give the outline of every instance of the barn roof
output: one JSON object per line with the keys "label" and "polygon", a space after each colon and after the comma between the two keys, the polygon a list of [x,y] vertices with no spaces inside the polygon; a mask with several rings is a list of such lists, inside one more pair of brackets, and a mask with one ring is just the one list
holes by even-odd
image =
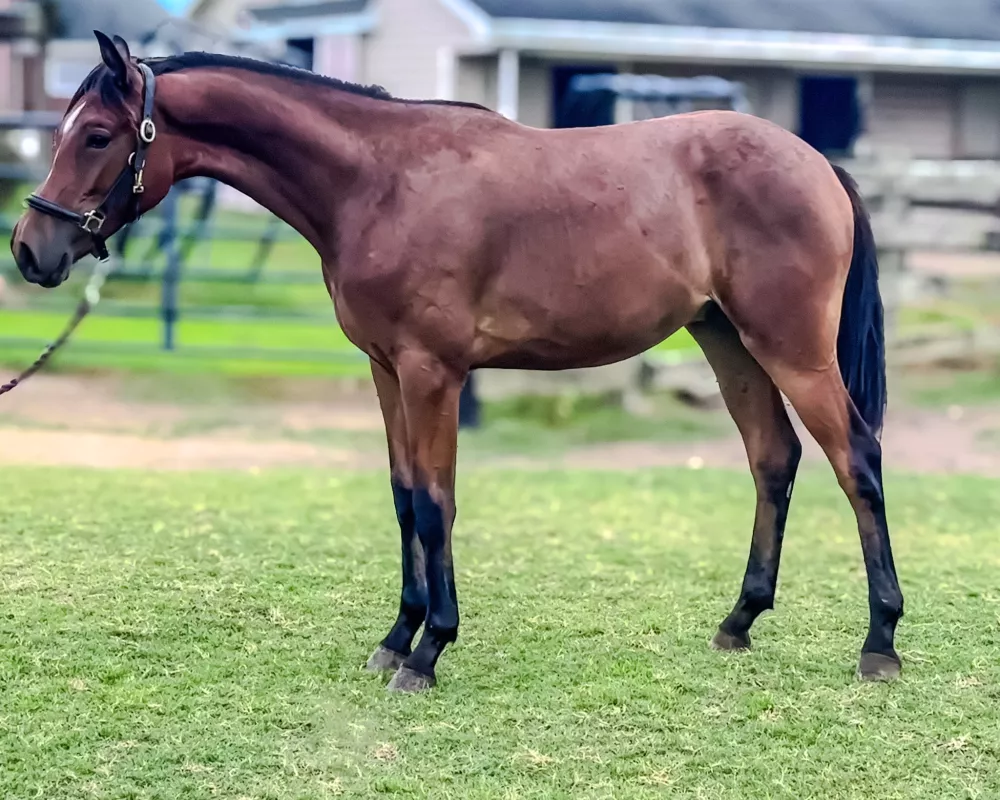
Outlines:
{"label": "barn roof", "polygon": [[310,2],[284,3],[249,8],[249,13],[254,17],[264,22],[270,22],[305,17],[317,17],[329,15],[341,15],[362,13],[368,6],[367,0],[314,0]]}
{"label": "barn roof", "polygon": [[[472,51],[490,47],[578,58],[588,57],[702,63],[753,63],[809,68],[813,66],[955,73],[1000,74],[1000,0],[664,0],[432,0],[442,3],[466,23],[472,35]],[[266,0],[249,12],[254,21],[242,38],[261,40],[323,34],[363,34],[378,28],[377,4],[372,0]]]}
{"label": "barn roof", "polygon": [[993,0],[838,0],[662,0],[469,0],[489,16],[498,19],[510,18],[737,29],[821,33],[853,34],[869,36],[946,39],[1000,40],[1000,4]]}
{"label": "barn roof", "polygon": [[[824,33],[917,39],[1000,40],[1000,3],[995,0],[858,0],[661,0],[455,0],[448,4],[456,7],[469,6],[496,20],[522,19],[527,20],[654,25],[689,28],[709,28],[807,33]],[[283,0],[252,7],[250,13],[264,23],[304,16],[313,17],[359,14],[373,6],[370,0]],[[128,3],[132,0],[101,0]]]}

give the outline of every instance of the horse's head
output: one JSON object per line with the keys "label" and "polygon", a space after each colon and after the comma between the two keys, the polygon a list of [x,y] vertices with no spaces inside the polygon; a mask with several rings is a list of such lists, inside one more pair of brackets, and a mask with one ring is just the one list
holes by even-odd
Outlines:
{"label": "horse's head", "polygon": [[[119,36],[112,39],[95,30],[103,61],[92,71],[76,93],[54,137],[52,167],[45,181],[28,200],[28,208],[14,227],[10,249],[25,280],[51,289],[66,280],[73,263],[91,252],[106,256],[104,240],[164,198],[172,182],[172,170],[164,152],[154,144],[153,101],[156,81],[148,67],[132,59],[127,45]],[[152,153],[153,158],[147,167],[146,157]]]}

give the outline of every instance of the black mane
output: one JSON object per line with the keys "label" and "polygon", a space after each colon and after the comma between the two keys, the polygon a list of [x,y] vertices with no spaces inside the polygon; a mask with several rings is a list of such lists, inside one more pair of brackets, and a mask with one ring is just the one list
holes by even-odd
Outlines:
{"label": "black mane", "polygon": [[[366,86],[328,77],[300,68],[242,57],[200,52],[188,52],[179,55],[143,60],[156,76],[164,75],[190,69],[218,67],[244,70],[256,74],[279,77],[300,82],[314,84],[368,98],[397,103],[454,106],[490,111],[487,107],[475,103],[443,100],[412,100],[394,97],[382,87],[376,85]],[[110,71],[103,63],[94,68],[83,82],[69,104],[70,109],[85,94],[96,89],[100,92],[102,101],[110,105],[122,104],[122,92],[114,81]]]}

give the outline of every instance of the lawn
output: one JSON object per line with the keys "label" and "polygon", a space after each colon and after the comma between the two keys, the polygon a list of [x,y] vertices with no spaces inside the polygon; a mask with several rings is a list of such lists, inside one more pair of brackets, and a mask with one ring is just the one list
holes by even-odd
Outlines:
{"label": "lawn", "polygon": [[969,478],[892,478],[888,488],[897,562],[908,603],[898,642],[904,661],[903,679],[892,685],[860,684],[852,676],[866,621],[866,590],[856,533],[829,470],[807,472],[796,487],[776,612],[757,623],[754,653],[728,656],[707,650],[707,640],[735,597],[746,556],[754,493],[746,474],[688,470],[623,473],[473,471],[462,473],[455,552],[463,616],[461,637],[439,666],[439,687],[424,696],[389,696],[382,679],[359,668],[394,616],[398,544],[385,480],[379,475],[320,472],[198,474],[6,469],[0,475],[0,578],[3,594],[0,718],[0,795],[4,798],[243,798],[293,800],[330,797],[527,798],[989,798],[1000,797],[1000,537],[996,535],[1000,498],[995,482]]}
{"label": "lawn", "polygon": [[[368,359],[350,344],[337,325],[332,304],[323,283],[317,257],[302,239],[278,243],[264,276],[275,276],[288,269],[312,270],[316,280],[306,284],[258,283],[217,283],[184,279],[180,286],[180,320],[176,329],[176,351],[162,350],[163,325],[159,317],[161,281],[110,280],[104,292],[105,301],[81,327],[65,350],[52,361],[57,368],[110,369],[151,372],[242,375],[367,376]],[[27,308],[0,310],[0,363],[19,368],[32,362],[43,344],[57,336],[82,290],[83,272],[68,285],[49,293],[22,285],[16,275],[9,275],[10,283],[26,294]],[[190,262],[222,272],[246,270],[253,248],[252,242],[216,241],[198,246]],[[145,241],[135,244],[134,252],[145,252]],[[285,314],[278,318],[262,318],[260,314]]]}

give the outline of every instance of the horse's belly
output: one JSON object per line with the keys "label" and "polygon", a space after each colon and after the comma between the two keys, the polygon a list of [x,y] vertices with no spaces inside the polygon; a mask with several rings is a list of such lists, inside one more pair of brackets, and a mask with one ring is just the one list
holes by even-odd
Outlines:
{"label": "horse's belly", "polygon": [[705,299],[674,282],[636,280],[631,286],[627,280],[615,287],[587,293],[580,289],[508,298],[508,302],[498,305],[495,313],[485,314],[478,320],[475,353],[476,365],[484,367],[551,370],[600,366],[635,356],[662,341],[692,319]]}
{"label": "horse's belly", "polygon": [[619,344],[611,347],[604,343],[594,343],[589,346],[576,345],[571,348],[545,340],[529,340],[516,347],[495,352],[474,364],[475,367],[548,371],[602,366],[624,360],[640,354],[668,336],[669,334],[650,339],[641,344]]}

